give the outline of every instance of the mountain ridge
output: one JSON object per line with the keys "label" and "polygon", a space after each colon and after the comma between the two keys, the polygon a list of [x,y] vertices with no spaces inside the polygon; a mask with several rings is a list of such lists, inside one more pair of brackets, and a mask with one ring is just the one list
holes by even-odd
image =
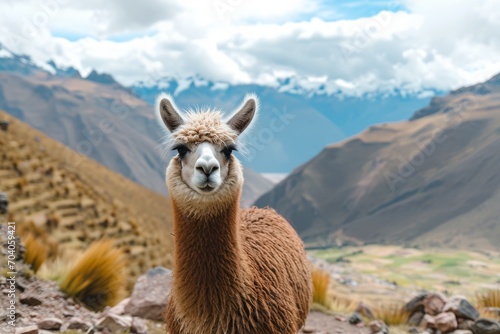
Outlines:
{"label": "mountain ridge", "polygon": [[[157,192],[167,194],[164,176],[167,161],[161,157],[159,150],[160,140],[164,134],[156,119],[153,106],[147,103],[134,94],[130,88],[124,87],[114,80],[112,76],[93,71],[83,79],[78,71],[72,68],[65,69],[51,68],[51,70],[40,68],[27,57],[4,53],[2,58],[0,54],[0,107],[16,117],[26,122],[57,140],[129,178]],[[272,183],[260,175],[245,167],[246,182],[243,189],[242,202],[247,207],[259,195],[272,187]]]}
{"label": "mountain ridge", "polygon": [[[258,155],[252,155],[250,160],[242,159],[246,165],[261,173],[287,173],[310,159],[326,145],[332,142],[337,142],[356,134],[373,124],[408,119],[414,111],[427,103],[428,98],[394,96],[362,98],[327,95],[302,94],[280,91],[280,87],[270,87],[251,84],[230,85],[226,83],[214,83],[198,77],[190,77],[180,82],[173,78],[167,78],[148,83],[139,84],[132,87],[133,92],[152,104],[160,92],[167,92],[173,95],[178,106],[202,106],[208,103],[223,110],[230,110],[241,103],[241,98],[250,92],[256,93],[260,101],[260,112],[258,121],[253,130],[252,140],[247,141],[249,146]],[[289,121],[281,122],[282,114],[289,115]],[[273,124],[279,123],[277,127],[273,131]]]}
{"label": "mountain ridge", "polygon": [[[108,90],[114,87],[119,95],[123,91],[126,96],[131,95],[133,99],[142,99],[152,106],[159,93],[166,92],[172,94],[178,105],[185,106],[207,105],[227,111],[233,110],[249,92],[257,93],[261,102],[261,116],[254,132],[253,141],[248,141],[253,153],[247,159],[241,158],[245,166],[260,173],[288,173],[294,168],[310,159],[329,143],[339,141],[358,133],[371,124],[395,121],[409,118],[414,110],[423,106],[428,102],[428,97],[411,96],[395,91],[391,94],[376,94],[359,97],[349,97],[340,92],[328,92],[319,90],[300,88],[294,77],[281,80],[278,86],[273,87],[254,84],[238,84],[232,85],[226,82],[213,82],[198,76],[182,78],[169,77],[156,79],[158,73],[145,73],[151,77],[130,87],[121,86],[111,75],[93,70],[84,78],[75,68],[60,68],[52,61],[42,64],[35,64],[29,57],[16,55],[3,47],[0,58],[0,71],[28,75],[41,71],[70,80],[81,80],[103,85],[103,90]],[[149,129],[144,133],[158,141],[158,130]],[[279,114],[289,114],[291,122],[281,122],[276,128],[272,126],[284,118]],[[4,106],[8,111],[17,106]],[[147,185],[154,187],[156,183]],[[297,136],[298,132],[304,135]],[[22,60],[22,66],[18,64]]]}
{"label": "mountain ridge", "polygon": [[485,85],[490,89],[486,94],[475,88],[465,88],[442,98],[437,112],[409,121],[371,126],[360,134],[338,143],[327,145],[322,152],[305,164],[297,168],[284,180],[256,201],[257,206],[271,206],[290,220],[303,239],[310,245],[339,244],[356,242],[363,243],[395,243],[419,246],[441,246],[463,248],[497,249],[500,238],[500,226],[498,206],[494,204],[500,193],[500,144],[500,87],[493,85]]}

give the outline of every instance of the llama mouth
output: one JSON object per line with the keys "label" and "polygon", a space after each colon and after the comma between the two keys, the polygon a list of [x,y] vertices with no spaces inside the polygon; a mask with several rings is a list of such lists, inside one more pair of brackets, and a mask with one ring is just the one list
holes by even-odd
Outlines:
{"label": "llama mouth", "polygon": [[199,187],[199,188],[202,192],[206,192],[207,193],[212,191],[216,188],[210,186],[210,185],[207,184],[207,185],[203,187]]}

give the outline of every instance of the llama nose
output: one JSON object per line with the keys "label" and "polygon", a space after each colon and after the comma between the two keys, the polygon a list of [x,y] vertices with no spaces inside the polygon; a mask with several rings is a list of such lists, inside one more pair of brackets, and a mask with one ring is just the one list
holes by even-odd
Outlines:
{"label": "llama nose", "polygon": [[218,169],[219,167],[218,161],[215,159],[199,159],[196,164],[196,169],[208,176]]}

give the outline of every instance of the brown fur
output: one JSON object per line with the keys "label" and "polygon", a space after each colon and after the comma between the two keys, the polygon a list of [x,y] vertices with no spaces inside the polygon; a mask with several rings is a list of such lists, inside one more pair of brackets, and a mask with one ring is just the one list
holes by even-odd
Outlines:
{"label": "brown fur", "polygon": [[303,245],[297,234],[286,220],[271,209],[253,208],[241,211],[239,204],[243,180],[241,165],[235,157],[231,155],[228,176],[217,192],[209,196],[198,194],[184,183],[181,176],[181,164],[178,157],[173,158],[167,170],[167,180],[174,212],[174,230],[175,240],[172,290],[165,316],[167,333],[176,334],[296,334],[304,324],[309,308],[312,292],[311,276]]}

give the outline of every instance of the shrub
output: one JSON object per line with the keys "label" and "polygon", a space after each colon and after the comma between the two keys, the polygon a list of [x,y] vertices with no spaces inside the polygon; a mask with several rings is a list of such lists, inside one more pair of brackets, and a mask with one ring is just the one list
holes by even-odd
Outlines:
{"label": "shrub", "polygon": [[500,308],[500,289],[491,289],[485,291],[481,293],[476,294],[477,301],[477,305],[482,316],[489,318],[500,318],[499,312],[488,311],[488,308]]}
{"label": "shrub", "polygon": [[47,259],[48,251],[42,242],[32,234],[28,234],[23,240],[25,248],[24,263],[31,265],[32,270],[36,273],[45,261]]}
{"label": "shrub", "polygon": [[356,308],[357,302],[353,300],[346,297],[342,297],[335,295],[331,298],[331,301],[329,305],[329,308],[333,311],[337,313],[344,314],[351,314]]}
{"label": "shrub", "polygon": [[481,308],[485,308],[489,307],[500,308],[500,289],[491,289],[477,294],[478,306]]}
{"label": "shrub", "polygon": [[106,306],[110,306],[114,305],[121,300],[125,293],[126,280],[125,269],[126,258],[122,251],[113,247],[112,240],[94,242],[83,254],[69,271],[60,286],[63,291],[77,299],[91,309],[98,311],[102,310]]}
{"label": "shrub", "polygon": [[329,307],[328,302],[328,289],[330,281],[330,277],[329,273],[321,269],[314,267],[312,270],[313,294],[313,302],[324,306]]}
{"label": "shrub", "polygon": [[375,308],[373,310],[375,318],[376,319],[384,321],[388,326],[398,326],[407,324],[409,316],[408,312],[406,311],[403,303],[392,303],[394,304],[383,305],[379,305]]}
{"label": "shrub", "polygon": [[21,239],[26,239],[30,236],[38,241],[46,250],[46,258],[56,258],[59,254],[59,246],[58,242],[52,239],[44,228],[38,226],[31,221],[19,224],[18,233]]}
{"label": "shrub", "polygon": [[67,276],[72,263],[75,263],[75,260],[82,255],[74,253],[77,251],[70,250],[66,250],[60,256],[47,260],[40,268],[37,274],[41,279],[54,281],[61,285],[63,281]]}

